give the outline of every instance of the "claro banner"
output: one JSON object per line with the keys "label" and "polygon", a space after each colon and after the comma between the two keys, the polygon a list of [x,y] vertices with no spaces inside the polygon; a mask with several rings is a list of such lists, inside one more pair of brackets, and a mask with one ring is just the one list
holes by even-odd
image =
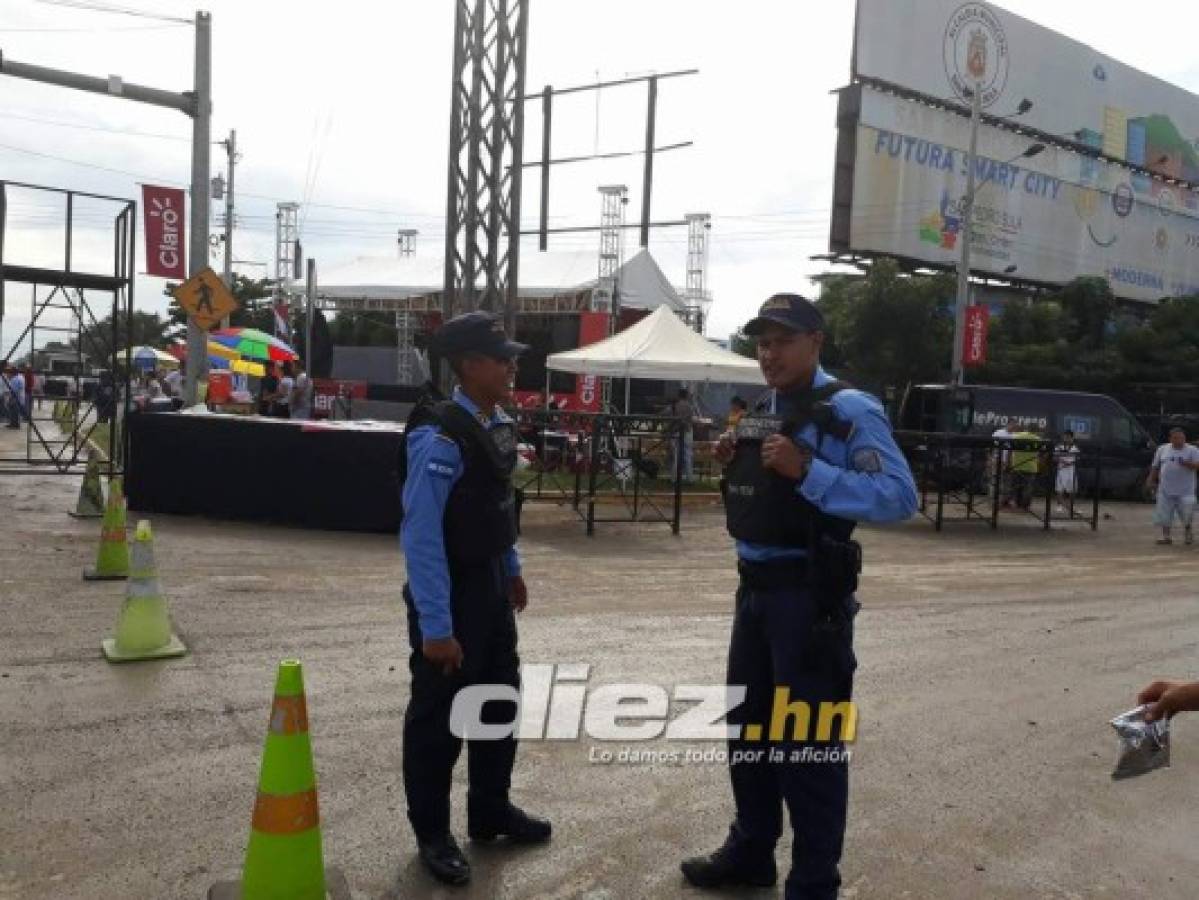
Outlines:
{"label": "claro banner", "polygon": [[[856,78],[875,79],[935,98],[964,101],[968,87],[978,82],[985,112],[1002,117],[1011,116],[1024,98],[1034,103],[1018,122],[1051,134],[1068,136],[1112,156],[1168,177],[1199,183],[1199,97],[1104,55],[1090,47],[989,3],[954,0],[858,0],[853,71]],[[1179,69],[1194,43],[1170,32],[1168,5],[1157,11],[1128,4],[1111,4],[1112,14],[1126,19],[1129,41],[1152,41]]]}
{"label": "claro banner", "polygon": [[148,274],[161,277],[182,279],[186,278],[185,254],[185,194],[184,190],[150,185],[142,185],[144,218],[146,269]]}
{"label": "claro banner", "polygon": [[[982,125],[972,232],[972,269],[1049,284],[1064,284],[1081,275],[1106,277],[1117,296],[1154,303],[1164,297],[1199,293],[1199,195],[1178,185],[1130,172],[1126,167],[1051,146],[1029,159],[1021,156],[1033,140],[1013,132]],[[864,87],[857,133],[849,241],[852,250],[884,253],[953,267],[960,260],[960,236],[966,181],[970,120],[955,113]]]}
{"label": "claro banner", "polygon": [[972,367],[981,366],[986,363],[989,316],[989,307],[976,305],[967,308],[965,312],[965,320],[963,356],[963,364]]}

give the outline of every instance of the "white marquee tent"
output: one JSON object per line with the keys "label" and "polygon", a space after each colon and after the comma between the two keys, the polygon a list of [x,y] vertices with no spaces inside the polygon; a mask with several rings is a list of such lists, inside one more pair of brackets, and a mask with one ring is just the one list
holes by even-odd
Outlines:
{"label": "white marquee tent", "polygon": [[765,383],[756,361],[719,348],[687,326],[666,305],[660,307],[633,326],[606,339],[579,349],[553,354],[547,357],[546,369],[577,374],[636,379],[649,379],[692,382],[703,381],[740,383],[761,385]]}

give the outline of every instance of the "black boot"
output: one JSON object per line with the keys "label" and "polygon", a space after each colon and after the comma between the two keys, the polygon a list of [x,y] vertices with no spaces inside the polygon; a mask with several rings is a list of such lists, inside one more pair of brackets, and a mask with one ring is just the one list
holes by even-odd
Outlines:
{"label": "black boot", "polygon": [[468,833],[472,841],[491,841],[504,836],[512,843],[525,844],[535,844],[549,841],[552,833],[552,827],[549,821],[528,814],[512,804],[508,804],[507,809],[498,816],[486,819],[474,818],[469,822]]}
{"label": "black boot", "polygon": [[773,855],[751,860],[731,842],[727,842],[722,847],[711,854],[687,859],[681,865],[681,870],[687,882],[694,886],[704,888],[715,888],[727,886],[771,887],[777,883],[777,870]]}
{"label": "black boot", "polygon": [[431,875],[438,880],[448,885],[465,885],[470,879],[470,866],[451,833],[447,833],[443,836],[427,841],[418,840],[418,848],[420,860]]}

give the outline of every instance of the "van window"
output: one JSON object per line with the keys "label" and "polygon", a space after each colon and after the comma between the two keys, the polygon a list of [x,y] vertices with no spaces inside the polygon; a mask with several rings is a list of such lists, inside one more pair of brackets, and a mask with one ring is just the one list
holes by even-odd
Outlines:
{"label": "van window", "polygon": [[1066,413],[1061,416],[1062,431],[1071,430],[1078,440],[1090,440],[1098,437],[1099,429],[1099,418],[1092,416],[1087,416],[1071,413]]}
{"label": "van window", "polygon": [[1139,444],[1137,431],[1132,420],[1124,416],[1117,416],[1112,419],[1113,440],[1116,445],[1129,447]]}

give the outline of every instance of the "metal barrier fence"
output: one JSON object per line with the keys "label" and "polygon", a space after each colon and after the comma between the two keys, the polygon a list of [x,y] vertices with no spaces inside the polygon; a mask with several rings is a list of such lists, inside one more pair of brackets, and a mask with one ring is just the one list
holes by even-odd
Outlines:
{"label": "metal barrier fence", "polygon": [[[1102,479],[1102,446],[1079,447],[1069,461],[1056,452],[1053,439],[1020,440],[945,433],[898,431],[896,437],[907,456],[920,494],[919,512],[940,531],[946,521],[981,522],[997,530],[1002,509],[1034,518],[1047,531],[1055,521],[1085,522],[1096,531],[1099,519],[1099,502]],[[1056,501],[1058,475],[1065,465],[1074,467],[1074,491]]]}
{"label": "metal barrier fence", "polygon": [[683,460],[686,449],[680,421],[671,417],[605,414],[523,409],[514,412],[519,438],[529,464],[517,472],[516,485],[522,502],[553,502],[569,505],[586,525],[589,537],[600,523],[670,524],[672,532],[678,535],[681,521]]}

